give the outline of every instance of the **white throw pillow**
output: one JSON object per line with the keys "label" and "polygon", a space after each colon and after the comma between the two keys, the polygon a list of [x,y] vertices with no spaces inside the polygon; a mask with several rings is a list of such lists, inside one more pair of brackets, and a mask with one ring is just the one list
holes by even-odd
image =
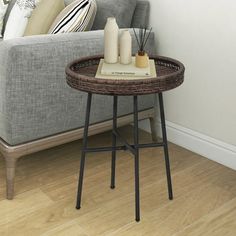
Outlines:
{"label": "white throw pillow", "polygon": [[11,0],[0,0],[0,37],[2,37],[2,33],[3,21],[7,8],[8,4],[10,1]]}
{"label": "white throw pillow", "polygon": [[32,12],[37,6],[38,4],[41,0],[17,0],[11,12],[10,13],[6,26],[4,34],[4,40],[23,36],[28,22],[29,17],[31,16]]}

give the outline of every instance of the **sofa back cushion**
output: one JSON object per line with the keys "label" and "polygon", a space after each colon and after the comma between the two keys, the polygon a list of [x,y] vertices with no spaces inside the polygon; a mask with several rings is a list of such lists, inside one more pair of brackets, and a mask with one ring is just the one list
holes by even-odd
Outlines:
{"label": "sofa back cushion", "polygon": [[136,28],[144,27],[148,27],[149,23],[150,9],[150,5],[149,1],[143,0],[138,0],[137,3],[133,16],[131,27]]}
{"label": "sofa back cushion", "polygon": [[51,1],[45,0],[41,0],[41,1],[38,6],[33,12],[30,18],[29,19],[27,26],[24,33],[24,36],[35,35],[43,34],[47,34],[47,33],[58,14],[65,8],[64,0],[49,0]]}
{"label": "sofa back cushion", "polygon": [[92,28],[94,30],[104,29],[106,22],[107,18],[110,17],[115,17],[118,25],[121,28],[129,28],[131,25],[133,14],[136,7],[137,0],[97,0],[97,13],[95,19],[94,24]]}

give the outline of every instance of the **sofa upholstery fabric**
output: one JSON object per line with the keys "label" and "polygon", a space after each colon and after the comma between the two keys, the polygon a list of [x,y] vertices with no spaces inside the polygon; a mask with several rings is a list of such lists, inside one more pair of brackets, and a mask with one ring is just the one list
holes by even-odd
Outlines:
{"label": "sofa upholstery fabric", "polygon": [[104,29],[106,22],[107,18],[110,17],[115,17],[118,25],[121,28],[130,28],[134,11],[136,7],[137,0],[97,0],[97,13],[95,19],[94,24],[92,28],[93,30]]}
{"label": "sofa upholstery fabric", "polygon": [[[86,93],[80,92],[71,88],[66,84],[65,73],[65,67],[70,61],[80,57],[94,55],[103,53],[103,30],[54,35],[43,35],[24,37],[2,41],[0,40],[0,137],[10,145],[15,145],[31,141],[74,129],[79,128],[84,126],[84,122],[86,102]],[[91,123],[96,123],[112,118],[112,96],[95,95],[93,99],[91,115]],[[118,112],[119,116],[133,112],[132,97],[119,97],[119,108]],[[140,110],[147,109],[153,107],[154,100],[152,95],[139,97]],[[154,33],[152,33],[148,42],[147,51],[151,54],[155,53]],[[133,34],[133,52],[137,52],[137,46],[134,39]],[[138,13],[145,20],[144,13]],[[133,18],[133,24],[138,23]]]}
{"label": "sofa upholstery fabric", "polygon": [[137,3],[134,14],[132,20],[131,26],[134,28],[148,27],[149,25],[149,21],[150,7],[150,3],[148,1],[140,0],[142,1],[137,1]]}
{"label": "sofa upholstery fabric", "polygon": [[[84,126],[84,118],[86,103],[86,93],[80,92],[71,88],[66,84],[65,75],[65,67],[70,61],[80,57],[99,54],[103,54],[103,31],[91,31],[78,33],[40,36],[34,36],[4,41],[0,42],[0,129],[1,138],[5,140],[9,145],[14,145],[30,141]],[[107,96],[95,95],[93,99],[91,117],[91,123],[95,123],[112,118],[112,96]],[[131,97],[119,97],[119,116],[131,113],[133,110]],[[152,107],[154,99],[152,95],[148,96],[140,96],[139,109],[143,110]],[[148,53],[155,53],[154,46],[154,35],[152,34],[147,46]],[[133,52],[138,50],[133,40]]]}

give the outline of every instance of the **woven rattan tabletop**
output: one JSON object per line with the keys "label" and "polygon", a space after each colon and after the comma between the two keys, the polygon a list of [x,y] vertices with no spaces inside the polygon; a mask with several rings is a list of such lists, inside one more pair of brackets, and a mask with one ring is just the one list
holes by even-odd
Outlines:
{"label": "woven rattan tabletop", "polygon": [[74,61],[68,64],[66,68],[66,76],[67,82],[69,86],[78,90],[91,93],[109,95],[140,95],[147,94],[158,93],[173,89],[177,87],[183,83],[185,70],[184,65],[180,62],[170,58],[155,56],[151,56],[150,59],[154,59],[156,69],[157,73],[157,77],[153,78],[143,79],[128,80],[122,79],[116,78],[118,79],[105,79],[95,78],[98,67],[100,60],[104,56],[93,56],[91,57],[85,57]]}

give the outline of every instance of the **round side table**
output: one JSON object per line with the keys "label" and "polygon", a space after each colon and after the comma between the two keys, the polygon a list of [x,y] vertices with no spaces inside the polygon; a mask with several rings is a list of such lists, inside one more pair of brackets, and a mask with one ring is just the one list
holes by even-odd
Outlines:
{"label": "round side table", "polygon": [[[164,57],[154,56],[149,58],[154,60],[157,73],[157,77],[153,78],[144,79],[126,80],[119,77],[116,79],[105,79],[95,78],[99,63],[103,56],[92,56],[73,61],[66,66],[67,84],[73,88],[88,93],[85,122],[84,128],[83,145],[81,157],[80,170],[78,185],[77,201],[76,208],[80,210],[81,204],[82,188],[86,153],[93,152],[112,151],[111,166],[111,188],[115,189],[115,178],[116,150],[128,150],[134,155],[135,169],[135,217],[136,221],[140,221],[140,203],[139,180],[139,148],[159,147],[163,147],[164,151],[169,199],[173,199],[171,176],[168,149],[166,130],[164,109],[162,92],[173,89],[179,86],[183,83],[185,69],[183,64],[173,59]],[[89,148],[87,143],[92,94],[96,94],[109,95],[113,96],[113,119],[112,142],[112,146],[110,147]],[[162,142],[145,144],[139,144],[138,119],[138,95],[151,94],[155,93],[158,94],[162,129]],[[134,114],[134,144],[129,144],[120,134],[117,129],[117,110],[118,96],[133,96]],[[124,145],[118,146],[116,144],[117,139],[121,140]]]}

